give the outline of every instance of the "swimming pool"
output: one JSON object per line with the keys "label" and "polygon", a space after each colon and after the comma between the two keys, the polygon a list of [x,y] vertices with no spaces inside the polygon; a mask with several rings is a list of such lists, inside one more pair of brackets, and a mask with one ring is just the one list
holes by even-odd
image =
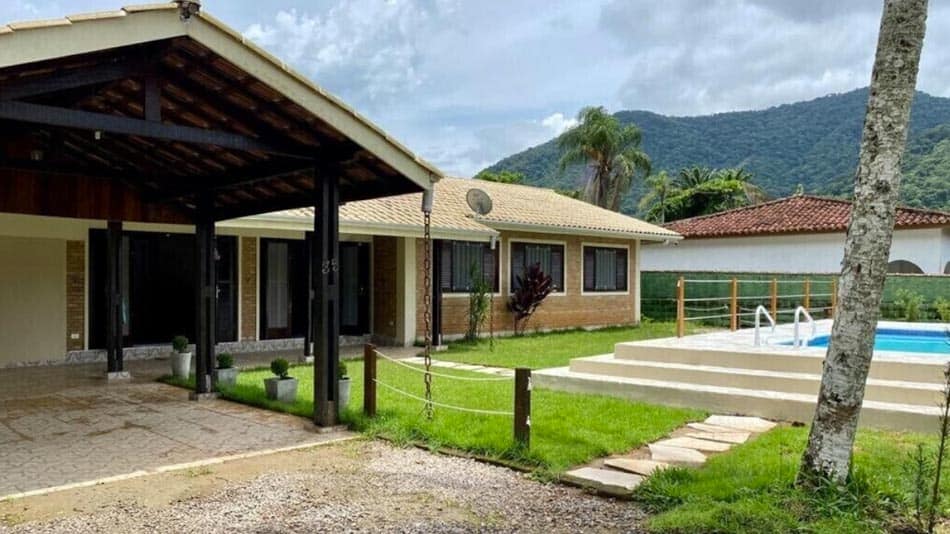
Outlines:
{"label": "swimming pool", "polygon": [[[880,351],[893,351],[923,353],[950,356],[950,343],[946,332],[937,330],[917,330],[886,328],[878,328],[876,332],[874,349]],[[830,335],[819,335],[808,342],[808,347],[827,347]]]}

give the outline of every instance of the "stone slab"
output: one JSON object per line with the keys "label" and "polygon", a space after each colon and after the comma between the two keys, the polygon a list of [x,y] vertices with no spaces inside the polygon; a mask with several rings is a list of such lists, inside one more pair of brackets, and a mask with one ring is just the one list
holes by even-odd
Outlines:
{"label": "stone slab", "polygon": [[686,424],[689,428],[703,432],[717,433],[720,432],[739,432],[741,431],[734,428],[708,424],[706,423],[696,422]]}
{"label": "stone slab", "polygon": [[562,477],[566,481],[602,492],[614,495],[628,495],[643,481],[644,477],[634,474],[604,469],[588,467],[583,467],[565,473]]}
{"label": "stone slab", "polygon": [[706,460],[706,456],[699,451],[693,449],[655,444],[650,444],[651,457],[653,461],[675,464],[698,465],[702,465]]}
{"label": "stone slab", "polygon": [[747,441],[751,434],[748,432],[691,432],[686,435],[691,438],[695,438],[705,440],[710,440],[716,442],[721,442],[731,444],[740,444]]}
{"label": "stone slab", "polygon": [[688,437],[679,437],[659,441],[655,444],[661,446],[678,447],[705,452],[723,452],[729,450],[732,446],[731,444]]}
{"label": "stone slab", "polygon": [[657,471],[669,467],[669,464],[662,462],[658,462],[650,460],[626,458],[609,458],[604,461],[606,466],[628,472],[644,476],[651,476]]}
{"label": "stone slab", "polygon": [[775,427],[775,423],[766,420],[758,417],[734,416],[713,415],[707,418],[704,422],[708,424],[728,427],[741,430],[759,433],[768,431]]}

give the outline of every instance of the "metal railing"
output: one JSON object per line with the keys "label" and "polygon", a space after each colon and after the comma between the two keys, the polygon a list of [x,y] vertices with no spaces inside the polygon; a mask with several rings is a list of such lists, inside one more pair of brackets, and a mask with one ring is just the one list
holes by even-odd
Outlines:
{"label": "metal railing", "polygon": [[760,305],[755,309],[754,338],[753,345],[757,347],[761,345],[760,334],[760,319],[763,314],[767,318],[771,326],[770,333],[774,334],[776,326],[776,321],[766,308],[762,305]]}
{"label": "metal railing", "polygon": [[[817,330],[817,325],[808,311],[804,306],[798,306],[795,311],[794,318],[794,328],[793,347],[798,348],[803,346],[807,346],[808,342],[816,336]],[[809,338],[803,341],[800,336],[800,321],[802,314],[807,319],[811,326],[811,334]]]}

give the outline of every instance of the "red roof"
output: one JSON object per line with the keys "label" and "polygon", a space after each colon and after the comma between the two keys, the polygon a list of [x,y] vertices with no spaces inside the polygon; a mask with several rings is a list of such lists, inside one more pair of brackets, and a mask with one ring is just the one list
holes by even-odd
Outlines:
{"label": "red roof", "polygon": [[[708,215],[674,221],[663,226],[688,238],[737,236],[770,234],[840,232],[846,231],[850,218],[851,202],[842,200],[803,195],[797,195],[760,204]],[[906,208],[897,208],[896,227],[903,228],[936,227],[950,226],[950,213],[937,211]]]}

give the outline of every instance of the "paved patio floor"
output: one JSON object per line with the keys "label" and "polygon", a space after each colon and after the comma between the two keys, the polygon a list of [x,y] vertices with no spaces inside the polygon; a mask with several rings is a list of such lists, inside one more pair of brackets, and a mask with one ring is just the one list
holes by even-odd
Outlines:
{"label": "paved patio floor", "polygon": [[[134,375],[131,381],[106,383],[103,364],[97,364],[0,370],[0,498],[7,495],[154,469],[165,466],[268,449],[322,442],[352,435],[347,432],[320,433],[308,419],[261,410],[222,400],[191,402],[185,390],[158,383],[153,380],[167,371],[168,361],[128,361],[126,367]],[[275,355],[238,356],[239,364],[250,366],[264,363]]]}

